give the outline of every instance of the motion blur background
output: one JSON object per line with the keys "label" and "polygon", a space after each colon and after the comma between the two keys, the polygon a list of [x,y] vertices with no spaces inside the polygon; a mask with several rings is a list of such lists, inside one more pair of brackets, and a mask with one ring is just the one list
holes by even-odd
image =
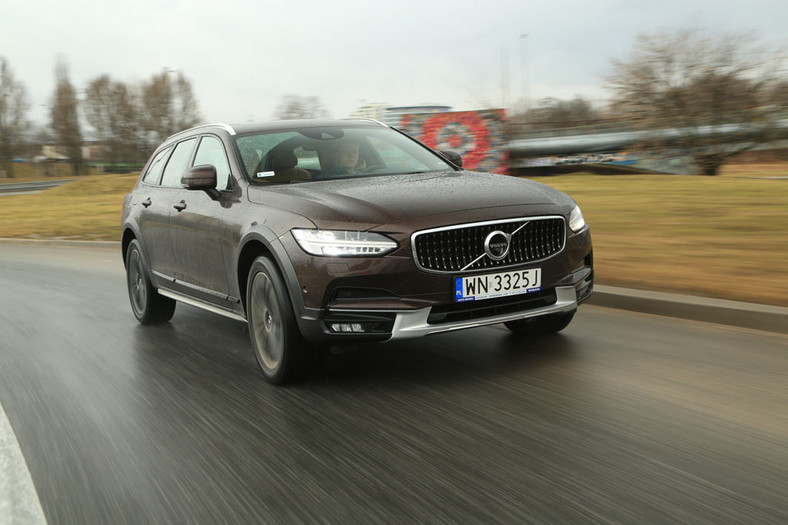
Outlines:
{"label": "motion blur background", "polygon": [[[754,105],[784,112],[786,97],[784,52],[787,42],[783,21],[788,18],[788,5],[777,0],[747,2],[694,0],[639,3],[611,1],[528,2],[495,0],[491,2],[340,1],[327,10],[324,2],[308,0],[285,3],[234,2],[227,6],[205,1],[163,3],[147,1],[118,5],[92,0],[64,3],[45,0],[4,5],[0,50],[3,71],[0,106],[0,157],[8,177],[14,175],[11,160],[71,161],[77,173],[87,172],[84,164],[138,167],[162,138],[191,125],[208,121],[241,122],[275,118],[369,116],[399,126],[404,114],[500,109],[508,123],[499,142],[583,126],[594,131],[687,126],[681,119],[661,123],[638,104],[680,87],[696,91],[712,78],[729,80],[702,109],[706,118],[725,104],[726,117],[711,124],[754,120],[740,111]],[[631,87],[649,79],[649,72],[637,68],[649,60],[659,60],[654,44],[674,59],[670,71],[658,67],[663,84],[651,82],[658,92],[641,92],[637,101]],[[578,159],[554,158],[581,152],[541,150],[520,150],[525,159],[516,166],[571,164]],[[465,144],[467,154],[476,144]]]}

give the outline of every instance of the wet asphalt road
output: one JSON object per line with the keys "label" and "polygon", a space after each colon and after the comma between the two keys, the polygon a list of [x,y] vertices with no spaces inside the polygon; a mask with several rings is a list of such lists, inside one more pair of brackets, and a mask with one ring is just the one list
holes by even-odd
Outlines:
{"label": "wet asphalt road", "polygon": [[330,356],[309,381],[283,389],[265,384],[257,372],[244,324],[179,304],[172,323],[156,327],[139,327],[129,310],[121,259],[116,250],[0,244],[0,399],[21,447],[49,524],[168,523],[788,523],[788,340],[785,336],[584,306],[563,335],[524,341],[497,326],[366,348],[356,353]]}

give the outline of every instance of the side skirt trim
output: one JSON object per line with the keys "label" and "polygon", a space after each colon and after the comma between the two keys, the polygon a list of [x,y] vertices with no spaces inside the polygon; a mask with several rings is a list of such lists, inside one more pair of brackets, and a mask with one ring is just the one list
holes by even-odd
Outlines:
{"label": "side skirt trim", "polygon": [[192,306],[214,313],[236,320],[246,323],[247,321],[244,317],[234,312],[228,311],[193,298],[185,296],[169,290],[159,288],[158,293],[161,295]]}

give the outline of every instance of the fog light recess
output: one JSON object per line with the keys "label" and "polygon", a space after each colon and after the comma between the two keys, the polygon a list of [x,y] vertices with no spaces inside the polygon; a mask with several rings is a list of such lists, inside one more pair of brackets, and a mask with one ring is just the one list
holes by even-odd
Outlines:
{"label": "fog light recess", "polygon": [[331,331],[339,333],[364,333],[368,331],[368,328],[362,323],[331,323],[330,325]]}
{"label": "fog light recess", "polygon": [[345,312],[339,313],[329,312],[325,320],[325,327],[327,332],[337,334],[364,334],[371,335],[390,334],[396,317],[396,313],[353,313]]}

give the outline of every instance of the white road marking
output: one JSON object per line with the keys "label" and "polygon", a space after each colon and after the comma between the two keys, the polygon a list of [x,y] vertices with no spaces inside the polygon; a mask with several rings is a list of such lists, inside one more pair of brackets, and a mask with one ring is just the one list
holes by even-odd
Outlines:
{"label": "white road marking", "polygon": [[35,525],[46,524],[46,520],[39,500],[23,455],[3,408],[0,403],[0,525]]}

